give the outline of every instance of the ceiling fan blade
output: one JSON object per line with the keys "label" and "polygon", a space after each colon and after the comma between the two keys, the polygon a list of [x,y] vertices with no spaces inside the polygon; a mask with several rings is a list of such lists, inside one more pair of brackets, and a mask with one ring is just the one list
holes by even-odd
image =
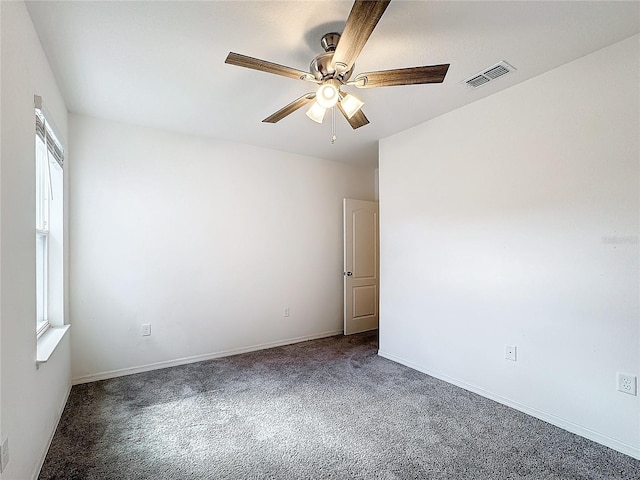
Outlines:
{"label": "ceiling fan blade", "polygon": [[276,123],[295,111],[310,102],[314,100],[316,95],[315,93],[307,93],[292,102],[279,110],[270,116],[264,119],[262,122],[267,123]]}
{"label": "ceiling fan blade", "polygon": [[362,73],[356,76],[354,80],[349,82],[359,88],[371,88],[387,86],[394,86],[433,83],[443,83],[450,64],[444,64],[440,65],[414,67],[390,70]]}
{"label": "ceiling fan blade", "polygon": [[374,1],[360,0],[356,0],[352,8],[334,54],[332,62],[338,73],[342,73],[351,69],[361,51],[391,0],[378,0]]}
{"label": "ceiling fan blade", "polygon": [[369,124],[369,121],[365,115],[362,111],[362,109],[358,110],[351,118],[349,118],[340,104],[339,102],[336,106],[337,106],[345,118],[349,123],[354,130],[363,126]]}
{"label": "ceiling fan blade", "polygon": [[225,63],[238,66],[274,74],[296,79],[317,81],[310,73],[255,58],[232,52],[230,52],[226,58]]}

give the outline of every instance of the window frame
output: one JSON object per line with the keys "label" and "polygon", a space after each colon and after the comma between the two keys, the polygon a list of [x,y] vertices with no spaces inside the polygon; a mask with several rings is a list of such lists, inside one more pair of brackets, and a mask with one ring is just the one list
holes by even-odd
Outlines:
{"label": "window frame", "polygon": [[[50,326],[48,319],[48,285],[49,287],[48,274],[49,269],[48,260],[48,252],[49,238],[48,231],[36,229],[36,324],[36,335],[38,339]],[[39,258],[43,264],[38,264]]]}
{"label": "window frame", "polygon": [[[54,189],[52,169],[57,168],[63,169],[64,150],[50,126],[41,108],[41,98],[35,97],[35,142],[34,146],[35,162],[35,233],[36,299],[36,338],[38,339],[51,327],[50,309],[52,305],[50,301],[52,282],[52,276],[56,274],[51,270],[52,226],[52,222],[58,218],[62,222],[61,212],[55,214],[51,208],[60,208],[52,206],[53,201]],[[55,195],[63,195],[62,190]],[[56,285],[60,280],[55,280]]]}

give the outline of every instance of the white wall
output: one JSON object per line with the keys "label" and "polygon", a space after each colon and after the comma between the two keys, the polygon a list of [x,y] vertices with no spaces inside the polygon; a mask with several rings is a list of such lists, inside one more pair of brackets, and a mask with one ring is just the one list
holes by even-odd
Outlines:
{"label": "white wall", "polygon": [[[2,218],[0,214],[0,443],[4,438],[2,426],[2,383],[1,379],[2,365],[2,307],[2,267]],[[1,86],[2,82],[1,78],[2,74],[2,33],[2,9],[0,5],[0,212],[1,214],[2,202],[2,147],[2,97]],[[2,478],[2,474],[0,471],[0,479]]]}
{"label": "white wall", "polygon": [[[72,377],[78,382],[180,362],[336,333],[342,330],[342,197],[374,198],[374,170],[266,149],[121,124],[72,114],[70,118],[72,162],[71,177],[71,257]],[[141,337],[141,324],[152,323],[152,336]],[[290,307],[291,317],[283,318],[283,307]]]}
{"label": "white wall", "polygon": [[42,96],[45,107],[56,124],[57,132],[64,142],[67,135],[67,114],[65,106],[23,2],[0,2],[1,16],[1,108],[2,124],[0,205],[1,209],[0,251],[1,299],[0,309],[1,353],[1,391],[0,438],[9,437],[10,462],[2,475],[3,480],[31,478],[37,474],[70,388],[70,348],[68,336],[64,338],[48,363],[36,370],[35,305],[35,140],[34,94]]}
{"label": "white wall", "polygon": [[[616,392],[616,371],[640,374],[639,235],[639,36],[635,36],[526,82],[384,140],[380,147],[381,291],[380,354],[505,403],[634,456],[640,457],[640,406],[638,398]],[[504,345],[517,345],[518,362],[504,360]]]}

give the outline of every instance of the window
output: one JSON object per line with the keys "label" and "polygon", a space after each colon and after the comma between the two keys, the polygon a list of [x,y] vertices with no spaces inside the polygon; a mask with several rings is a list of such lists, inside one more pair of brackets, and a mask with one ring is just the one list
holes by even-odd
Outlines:
{"label": "window", "polygon": [[50,195],[48,167],[48,157],[45,144],[40,137],[36,134],[36,307],[36,326],[37,334],[41,334],[45,330],[48,325],[47,298],[47,289],[48,285],[47,278],[48,255],[49,201]]}
{"label": "window", "polygon": [[53,316],[59,324],[63,323],[61,306],[63,293],[62,252],[62,220],[63,216],[62,203],[62,166],[64,158],[62,147],[46,120],[36,97],[35,174],[36,190],[36,221],[35,238],[36,278],[36,335],[40,336],[49,326]]}

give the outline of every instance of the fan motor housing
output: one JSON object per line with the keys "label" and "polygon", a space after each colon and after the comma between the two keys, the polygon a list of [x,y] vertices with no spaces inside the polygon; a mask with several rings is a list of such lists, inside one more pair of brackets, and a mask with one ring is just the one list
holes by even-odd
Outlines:
{"label": "fan motor housing", "polygon": [[335,49],[340,38],[340,33],[332,32],[324,35],[320,42],[325,52],[320,54],[313,59],[310,65],[310,72],[317,80],[322,81],[334,78],[344,84],[350,77],[355,65],[348,71],[336,75],[336,72],[332,65],[332,61]]}

